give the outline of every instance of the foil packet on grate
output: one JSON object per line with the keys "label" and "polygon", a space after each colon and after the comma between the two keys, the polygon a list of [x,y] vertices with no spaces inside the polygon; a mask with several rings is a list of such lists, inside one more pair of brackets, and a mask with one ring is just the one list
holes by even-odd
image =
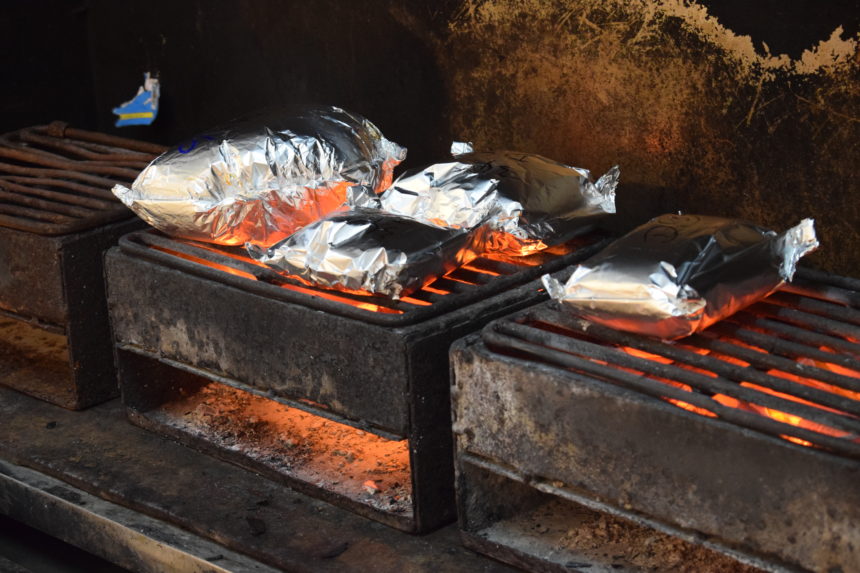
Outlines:
{"label": "foil packet on grate", "polygon": [[594,183],[588,170],[565,165],[538,155],[508,151],[474,152],[469,144],[454,142],[451,151],[457,161],[437,164],[401,175],[380,197],[382,208],[387,211],[450,227],[471,228],[489,216],[495,232],[490,238],[489,249],[517,255],[526,255],[554,244],[563,242],[592,228],[597,219],[615,212],[615,191],[619,175],[618,166],[614,167]]}
{"label": "foil packet on grate", "polygon": [[200,136],[161,155],[142,171],[130,188],[118,185],[113,188],[114,194],[145,221],[168,234],[225,245],[251,243],[267,246],[287,237],[300,228],[342,207],[349,187],[360,186],[379,193],[391,183],[393,168],[405,158],[405,149],[383,137],[378,128],[365,118],[336,107],[309,106],[292,109],[264,122],[247,122]]}
{"label": "foil packet on grate", "polygon": [[586,319],[618,329],[672,340],[697,332],[766,296],[792,277],[798,260],[818,246],[812,219],[805,219],[781,235],[744,221],[716,217],[688,215],[663,215],[637,228],[576,267],[565,285],[546,274],[542,282],[552,298],[565,304],[576,314]]}
{"label": "foil packet on grate", "polygon": [[427,224],[417,220],[373,209],[357,209],[333,214],[303,228],[287,239],[267,249],[250,244],[246,246],[251,257],[284,274],[297,277],[315,285],[362,294],[380,294],[396,299],[414,292],[437,278],[475,258],[485,247],[487,227],[481,224],[473,229],[456,229]]}

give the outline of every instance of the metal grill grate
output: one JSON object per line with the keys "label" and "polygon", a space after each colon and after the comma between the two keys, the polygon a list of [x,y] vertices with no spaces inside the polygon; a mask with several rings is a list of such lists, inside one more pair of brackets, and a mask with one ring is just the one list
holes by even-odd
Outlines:
{"label": "metal grill grate", "polygon": [[26,128],[0,137],[0,226],[18,230],[47,235],[66,234],[127,217],[131,214],[109,191],[115,183],[129,184],[150,161],[166,149],[158,145],[71,128],[60,121],[46,126]]}
{"label": "metal grill grate", "polygon": [[354,294],[319,288],[279,274],[269,268],[250,259],[241,247],[225,247],[169,238],[156,231],[132,233],[121,240],[121,248],[127,252],[202,276],[233,285],[245,290],[376,324],[397,326],[415,323],[473,303],[534,279],[545,273],[558,271],[597,252],[608,240],[605,235],[596,233],[576,238],[556,248],[529,256],[503,259],[480,257],[435,281],[409,296],[396,301],[380,296]]}
{"label": "metal grill grate", "polygon": [[579,319],[554,304],[537,307],[512,319],[497,321],[483,331],[484,342],[494,351],[551,364],[655,397],[696,413],[853,458],[860,458],[860,281],[801,269],[795,283],[700,333],[672,343],[617,331]]}

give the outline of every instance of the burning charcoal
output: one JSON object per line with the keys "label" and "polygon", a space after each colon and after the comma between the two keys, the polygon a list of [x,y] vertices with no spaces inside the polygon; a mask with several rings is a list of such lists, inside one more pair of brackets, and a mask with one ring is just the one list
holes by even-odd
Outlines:
{"label": "burning charcoal", "polygon": [[380,487],[375,481],[371,480],[366,480],[363,485],[364,489],[366,490],[368,494],[374,495],[380,492]]}
{"label": "burning charcoal", "polygon": [[306,227],[280,243],[266,250],[252,245],[247,246],[251,257],[283,273],[301,278],[317,285],[353,292],[383,294],[395,299],[413,292],[437,278],[471,260],[484,249],[486,238],[486,225],[471,230],[445,228],[420,222],[416,220],[375,210],[354,210],[344,213],[336,213]]}
{"label": "burning charcoal", "polygon": [[468,145],[455,143],[451,150],[458,162],[435,164],[418,171],[412,171],[402,176],[380,197],[382,208],[387,211],[450,227],[472,228],[490,215],[494,233],[489,244],[490,249],[514,254],[525,255],[563,241],[592,228],[598,218],[615,212],[614,196],[619,174],[618,166],[611,169],[595,183],[586,169],[571,167],[537,155],[509,151],[475,152]]}
{"label": "burning charcoal", "polygon": [[339,208],[344,202],[349,188],[361,185],[379,193],[390,184],[393,169],[405,156],[405,149],[384,138],[379,130],[367,119],[335,107],[304,107],[263,124],[250,122],[211,132],[168,151],[153,161],[137,178],[130,189],[118,184],[113,189],[114,194],[144,220],[168,234],[226,245],[250,243],[267,246],[285,238],[298,229]]}
{"label": "burning charcoal", "polygon": [[598,254],[577,266],[565,286],[547,275],[542,279],[550,295],[584,318],[622,330],[671,339],[682,337],[701,330],[762,298],[792,278],[798,259],[818,246],[812,220],[807,219],[780,235],[747,222],[723,218],[688,215],[663,215],[639,227]]}

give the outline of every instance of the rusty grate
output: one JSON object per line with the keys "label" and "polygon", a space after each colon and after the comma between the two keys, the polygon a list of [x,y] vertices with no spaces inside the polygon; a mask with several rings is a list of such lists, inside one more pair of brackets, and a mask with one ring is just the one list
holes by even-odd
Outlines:
{"label": "rusty grate", "polygon": [[541,306],[516,319],[498,321],[485,330],[482,338],[489,347],[568,369],[644,393],[700,415],[718,419],[807,446],[812,446],[857,459],[860,455],[860,281],[800,269],[796,283],[696,335],[670,343],[621,332],[586,321],[549,306]]}
{"label": "rusty grate", "polygon": [[0,137],[0,226],[45,235],[67,234],[127,217],[131,213],[109,191],[116,183],[129,184],[148,163],[167,148],[162,146],[73,128],[62,122],[54,122],[49,125],[25,128]]}
{"label": "rusty grate", "polygon": [[580,236],[545,251],[522,257],[508,257],[493,255],[481,256],[437,279],[411,295],[395,301],[383,296],[342,292],[318,287],[291,277],[286,277],[249,258],[243,248],[219,246],[168,237],[155,231],[132,233],[119,243],[124,251],[191,273],[229,284],[250,292],[381,325],[398,326],[417,323],[468,305],[537,278],[543,274],[558,271],[595,253],[609,241],[606,234],[596,232]]}

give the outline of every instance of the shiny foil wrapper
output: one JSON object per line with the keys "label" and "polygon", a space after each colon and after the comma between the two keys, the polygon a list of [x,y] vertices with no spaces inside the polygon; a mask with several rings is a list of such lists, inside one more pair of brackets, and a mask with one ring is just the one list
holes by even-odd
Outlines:
{"label": "shiny foil wrapper", "polygon": [[798,259],[818,247],[812,219],[805,219],[781,235],[744,221],[696,215],[663,215],[639,227],[576,267],[565,285],[547,275],[542,278],[547,292],[579,316],[617,329],[672,340],[697,332],[766,296],[792,278]]}
{"label": "shiny foil wrapper", "polygon": [[385,138],[371,122],[360,116],[335,107],[319,106],[297,108],[264,122],[248,122],[202,135],[161,155],[142,171],[130,188],[118,185],[113,188],[113,193],[139,216],[153,226],[171,235],[226,245],[250,243],[267,246],[287,237],[300,228],[341,207],[350,188],[360,185],[378,193],[390,185],[393,168],[404,159],[406,150]]}
{"label": "shiny foil wrapper", "polygon": [[417,220],[372,209],[358,209],[332,214],[303,228],[287,239],[267,249],[247,244],[251,257],[286,275],[294,276],[315,285],[361,294],[380,294],[396,299],[415,291],[439,277],[475,258],[485,248],[487,226],[479,226],[473,229],[455,229],[426,224]]}
{"label": "shiny foil wrapper", "polygon": [[619,175],[618,166],[614,167],[594,183],[588,170],[565,165],[538,155],[510,151],[474,152],[468,144],[456,143],[451,147],[456,162],[435,164],[420,170],[409,172],[398,178],[380,198],[383,210],[446,226],[471,228],[489,216],[494,231],[489,244],[490,249],[525,255],[550,245],[560,243],[592,228],[597,219],[615,212],[615,191]]}

